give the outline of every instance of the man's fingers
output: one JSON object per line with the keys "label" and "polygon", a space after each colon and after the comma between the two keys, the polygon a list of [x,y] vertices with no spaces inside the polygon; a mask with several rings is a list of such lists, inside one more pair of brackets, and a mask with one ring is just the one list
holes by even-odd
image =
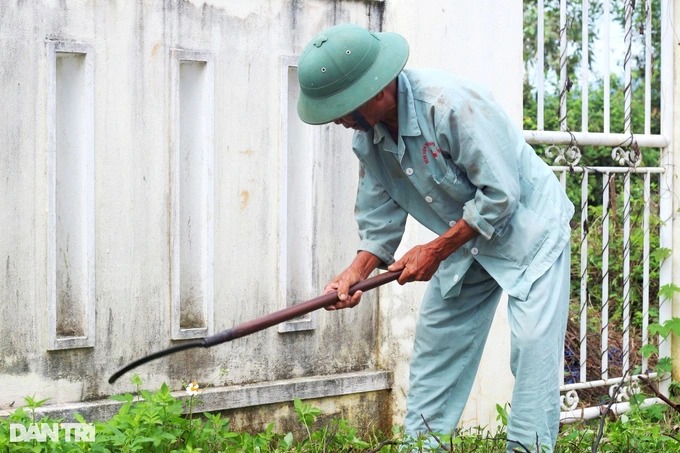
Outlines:
{"label": "man's fingers", "polygon": [[338,291],[338,297],[340,301],[346,301],[348,297],[349,289],[350,285],[345,282],[340,282],[337,289]]}
{"label": "man's fingers", "polygon": [[398,271],[404,269],[405,265],[402,261],[403,260],[400,260],[388,266],[387,270],[391,272],[394,271]]}
{"label": "man's fingers", "polygon": [[349,302],[349,306],[352,307],[353,307],[359,304],[360,300],[361,302],[362,291],[356,291],[352,296]]}
{"label": "man's fingers", "polygon": [[397,280],[398,284],[403,285],[408,282],[412,281],[413,279],[405,270],[398,278]]}
{"label": "man's fingers", "polygon": [[413,266],[406,265],[403,268],[402,272],[397,280],[398,284],[403,285],[406,283],[420,280],[419,270]]}
{"label": "man's fingers", "polygon": [[331,282],[324,287],[324,293],[328,293],[333,292],[338,290],[338,283],[336,282]]}
{"label": "man's fingers", "polygon": [[346,295],[345,300],[341,300],[329,306],[325,307],[326,310],[331,311],[348,308],[352,308],[359,304],[361,300],[362,291],[357,291],[350,297]]}
{"label": "man's fingers", "polygon": [[324,287],[324,293],[331,293],[335,291],[337,296],[338,300],[325,308],[328,310],[336,310],[355,306],[359,303],[361,296],[361,292],[357,292],[351,296],[348,294],[352,285],[362,280],[361,276],[355,270],[348,268],[336,277]]}
{"label": "man's fingers", "polygon": [[324,293],[326,294],[335,292],[337,295],[340,301],[333,304],[325,307],[326,310],[331,311],[338,309],[344,308],[342,301],[340,298],[340,289],[339,291],[340,284],[337,282],[329,282],[324,288]]}

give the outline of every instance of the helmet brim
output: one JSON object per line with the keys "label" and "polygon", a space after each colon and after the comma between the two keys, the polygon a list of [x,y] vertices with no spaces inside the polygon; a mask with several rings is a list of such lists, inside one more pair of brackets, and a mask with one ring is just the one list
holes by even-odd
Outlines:
{"label": "helmet brim", "polygon": [[409,47],[407,41],[398,33],[385,32],[373,34],[380,39],[380,50],[375,61],[367,71],[358,79],[344,90],[329,96],[321,98],[307,96],[304,92],[300,92],[297,105],[297,111],[301,120],[306,123],[316,125],[326,124],[349,114],[378,94],[384,88],[395,79],[405,66],[409,55]]}

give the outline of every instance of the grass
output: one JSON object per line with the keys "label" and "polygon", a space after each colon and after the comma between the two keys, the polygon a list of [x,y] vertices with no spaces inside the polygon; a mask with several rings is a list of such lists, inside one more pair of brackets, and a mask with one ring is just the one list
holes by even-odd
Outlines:
{"label": "grass", "polygon": [[[329,421],[322,417],[322,411],[300,400],[294,400],[293,405],[301,428],[297,434],[276,432],[273,423],[260,433],[232,432],[229,420],[221,415],[206,413],[196,417],[193,409],[198,402],[199,388],[194,384],[187,388],[188,399],[181,401],[175,398],[166,385],[154,392],[139,389],[138,396],[127,394],[113,397],[123,403],[119,411],[111,420],[95,422],[95,442],[67,440],[64,428],[56,434],[57,438],[40,441],[34,438],[19,442],[10,442],[11,429],[17,434],[17,425],[24,426],[23,433],[30,432],[30,427],[62,422],[48,417],[37,418],[35,410],[46,402],[25,398],[26,405],[18,409],[8,418],[0,419],[0,452],[168,452],[261,452],[297,452],[301,453],[344,452],[380,452],[385,453],[407,451],[425,452],[434,450],[455,452],[504,453],[506,446],[506,430],[508,415],[505,407],[497,406],[499,429],[494,432],[482,427],[441,434],[430,433],[415,439],[405,436],[401,427],[394,427],[391,433],[373,432],[367,435],[359,435],[360,430],[349,420],[335,418]],[[618,416],[608,413],[599,418],[561,426],[555,451],[563,453],[602,452],[669,453],[680,452],[680,414],[669,405],[641,406],[638,402],[645,396],[639,395],[633,398],[630,412]],[[531,453],[542,451],[535,446],[526,446],[518,450]],[[76,421],[87,423],[83,418],[76,414]]]}

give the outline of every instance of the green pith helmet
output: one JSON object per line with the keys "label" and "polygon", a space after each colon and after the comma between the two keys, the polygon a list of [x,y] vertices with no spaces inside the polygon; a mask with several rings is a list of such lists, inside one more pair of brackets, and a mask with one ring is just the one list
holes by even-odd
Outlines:
{"label": "green pith helmet", "polygon": [[405,66],[409,53],[408,43],[401,35],[394,33],[373,33],[359,26],[348,24],[343,24],[332,27],[317,35],[304,49],[298,64],[298,80],[301,88],[297,106],[298,114],[302,121],[311,124],[325,124],[347,115],[375,96],[397,76]]}

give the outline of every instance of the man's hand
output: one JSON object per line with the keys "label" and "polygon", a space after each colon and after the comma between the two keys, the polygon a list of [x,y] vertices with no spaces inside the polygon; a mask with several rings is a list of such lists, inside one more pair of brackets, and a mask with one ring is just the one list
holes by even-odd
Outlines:
{"label": "man's hand", "polygon": [[351,286],[364,279],[359,272],[351,267],[346,269],[327,284],[324,289],[324,293],[337,292],[339,300],[338,302],[332,305],[325,307],[326,310],[332,310],[355,307],[360,302],[362,291],[357,291],[350,297],[348,293]]}
{"label": "man's hand", "polygon": [[408,251],[402,258],[388,267],[388,271],[396,271],[403,270],[397,282],[402,285],[411,281],[429,281],[437,270],[441,262],[449,256],[461,246],[470,240],[476,237],[479,233],[461,219],[455,223],[452,227],[437,238],[426,244],[417,246]]}
{"label": "man's hand", "polygon": [[402,285],[408,282],[415,281],[429,281],[437,270],[442,260],[439,256],[438,251],[429,244],[415,246],[410,250],[400,259],[388,267],[388,271],[396,271],[403,270],[397,281]]}
{"label": "man's hand", "polygon": [[346,308],[355,306],[360,302],[362,293],[363,292],[359,291],[349,297],[349,288],[356,283],[365,279],[378,265],[381,261],[376,256],[366,251],[359,251],[356,256],[351,265],[329,282],[324,289],[324,293],[337,292],[339,301],[336,303],[325,308],[328,310],[333,310]]}

